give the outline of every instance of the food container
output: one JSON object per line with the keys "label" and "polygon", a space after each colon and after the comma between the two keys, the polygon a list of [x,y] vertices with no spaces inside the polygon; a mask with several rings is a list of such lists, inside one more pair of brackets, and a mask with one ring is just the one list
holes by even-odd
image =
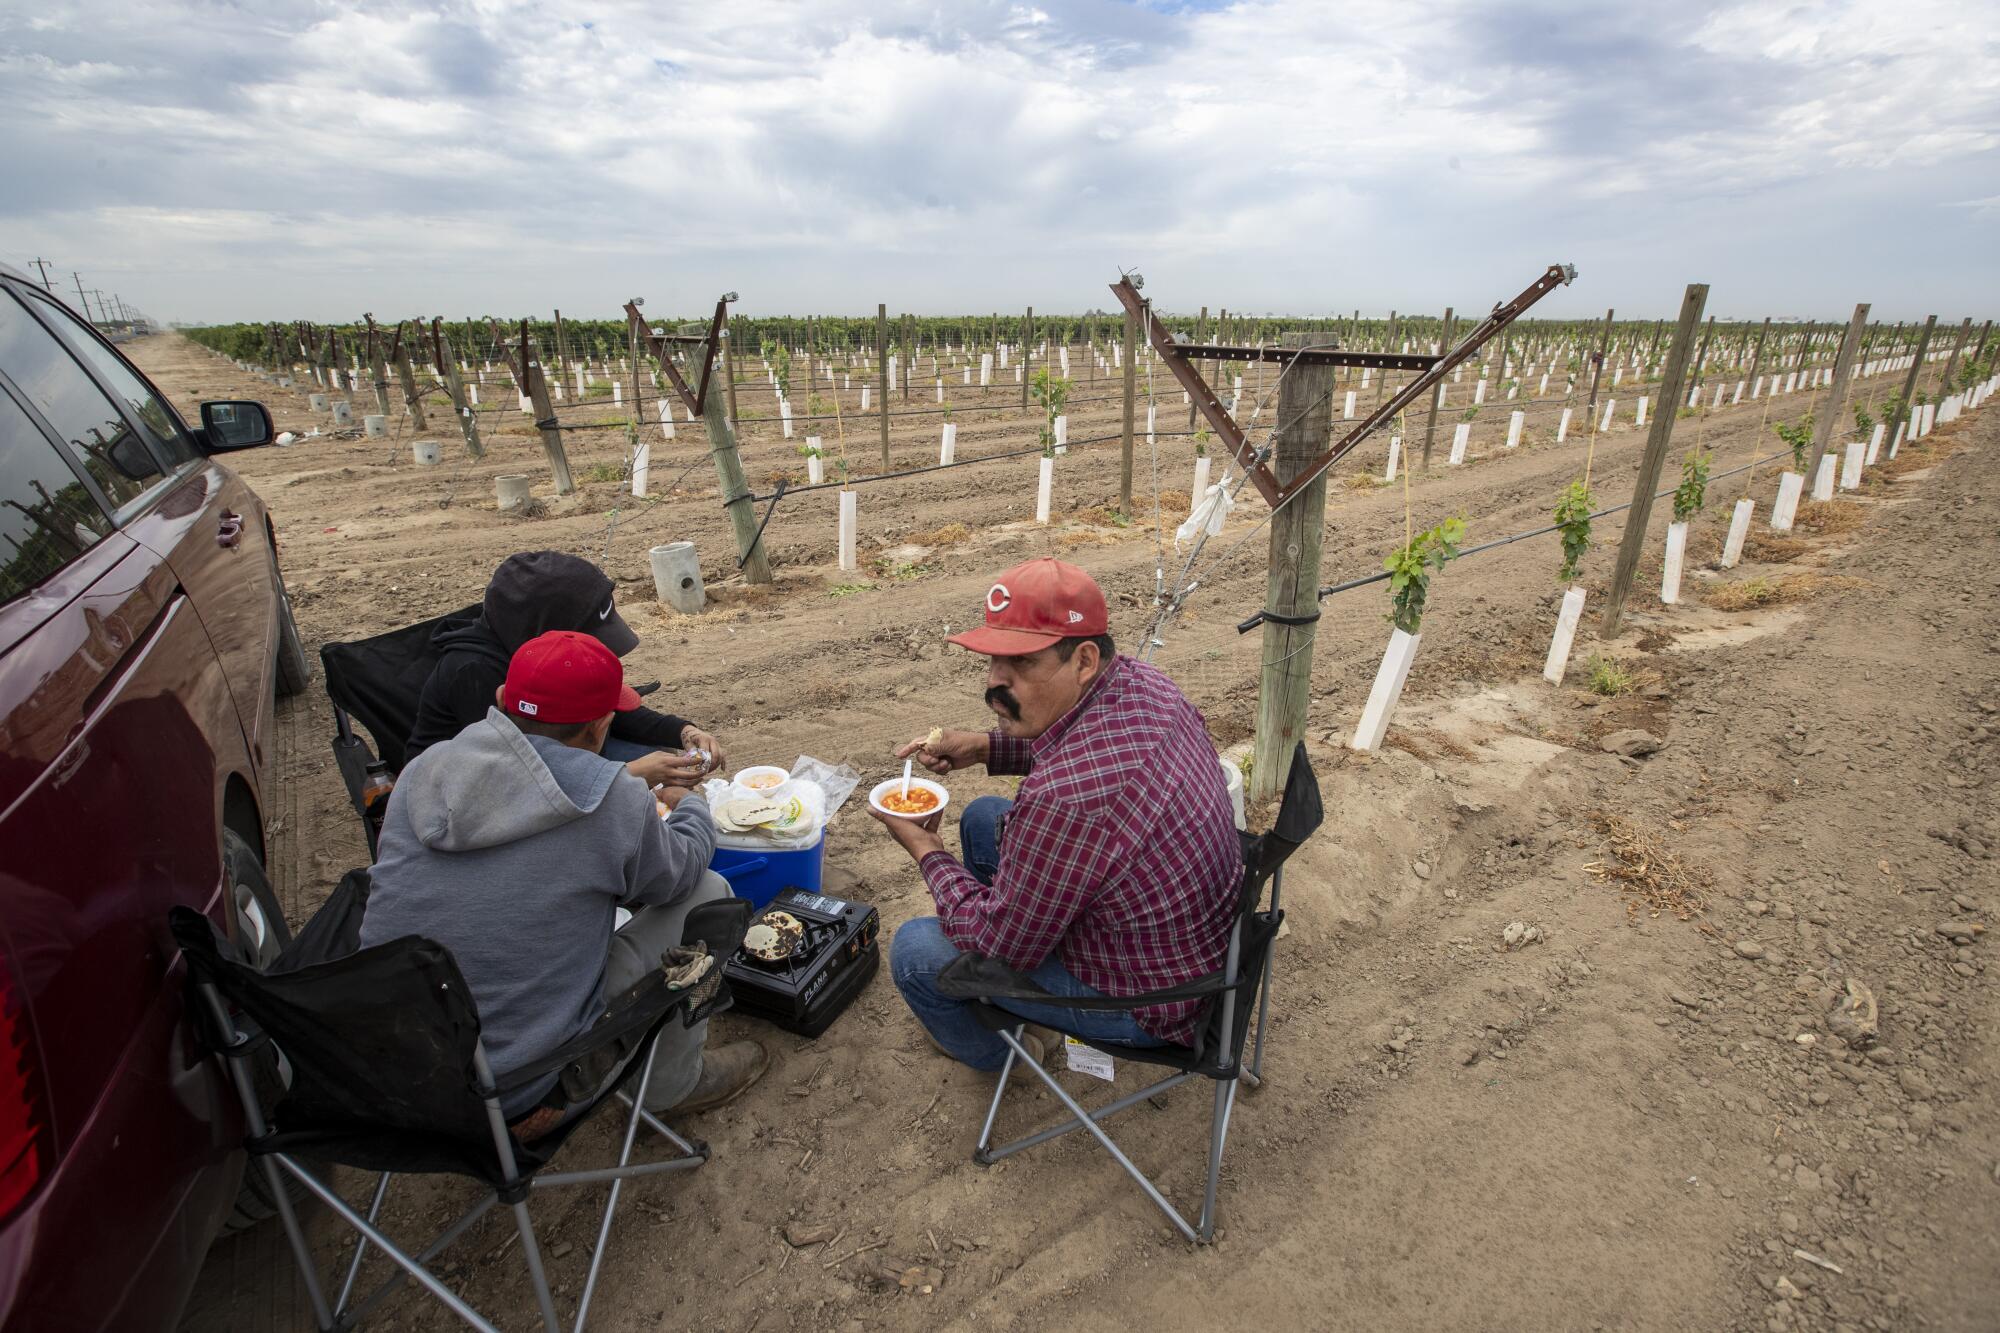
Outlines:
{"label": "food container", "polygon": [[884,797],[901,794],[903,779],[899,776],[880,783],[870,791],[869,800],[872,809],[892,817],[916,820],[926,820],[943,810],[949,802],[949,792],[942,784],[924,777],[912,775],[908,781],[912,797],[920,790],[933,794],[938,800],[930,808],[915,812],[898,811],[884,804]]}
{"label": "food container", "polygon": [[795,888],[811,893],[818,893],[822,883],[824,841],[823,836],[804,849],[755,851],[716,846],[710,867],[729,883],[734,894],[761,909],[786,888]]}
{"label": "food container", "polygon": [[790,774],[787,769],[777,766],[764,765],[748,767],[736,773],[732,780],[735,786],[763,794],[769,794],[790,779]]}

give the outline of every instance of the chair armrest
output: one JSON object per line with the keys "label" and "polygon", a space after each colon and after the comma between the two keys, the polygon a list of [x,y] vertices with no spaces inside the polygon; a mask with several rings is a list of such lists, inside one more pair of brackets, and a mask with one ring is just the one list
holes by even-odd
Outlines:
{"label": "chair armrest", "polygon": [[[1052,994],[1037,984],[1031,977],[1001,962],[976,953],[964,953],[939,972],[937,980],[938,991],[954,998],[976,1000],[1021,1000],[1087,1010],[1121,1011],[1204,999],[1233,988],[1220,971],[1170,987],[1129,996],[1070,997]],[[1245,984],[1240,978],[1235,987]]]}
{"label": "chair armrest", "polygon": [[[503,1095],[533,1084],[548,1075],[646,1033],[678,1006],[686,1004],[698,1011],[719,997],[722,967],[740,944],[754,909],[747,900],[732,899],[698,905],[689,911],[683,929],[683,941],[703,944],[714,961],[702,979],[691,987],[670,988],[665,972],[656,968],[611,1001],[605,1013],[589,1028],[562,1045],[496,1079],[496,1090]],[[620,1059],[630,1052],[616,1051]]]}

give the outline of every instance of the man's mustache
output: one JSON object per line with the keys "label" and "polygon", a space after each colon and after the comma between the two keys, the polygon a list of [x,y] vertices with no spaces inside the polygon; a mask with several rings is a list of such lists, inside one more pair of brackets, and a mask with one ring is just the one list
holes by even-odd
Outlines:
{"label": "man's mustache", "polygon": [[985,700],[989,707],[997,707],[1003,710],[1009,718],[1017,722],[1021,720],[1021,710],[1018,700],[1006,686],[993,686],[985,690]]}

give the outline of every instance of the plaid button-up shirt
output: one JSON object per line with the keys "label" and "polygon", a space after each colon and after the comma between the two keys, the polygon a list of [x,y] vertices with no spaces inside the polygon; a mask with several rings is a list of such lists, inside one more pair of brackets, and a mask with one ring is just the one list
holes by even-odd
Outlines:
{"label": "plaid button-up shirt", "polygon": [[[1122,997],[1174,985],[1217,971],[1223,965],[1241,871],[1241,855],[1224,777],[1199,712],[1159,669],[1119,655],[1071,710],[1031,742],[992,732],[989,773],[1026,775],[1004,826],[998,872],[986,887],[949,853],[935,850],[920,861],[946,936],[958,947],[1031,970],[1056,950],[1069,972],[1101,993]],[[1140,1027],[1166,1041],[1189,1044],[1197,1001],[1135,1010]]]}

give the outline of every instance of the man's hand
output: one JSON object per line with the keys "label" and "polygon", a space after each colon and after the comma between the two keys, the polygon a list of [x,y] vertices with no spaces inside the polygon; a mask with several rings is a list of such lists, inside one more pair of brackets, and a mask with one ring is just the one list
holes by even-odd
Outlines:
{"label": "man's hand", "polygon": [[984,732],[945,730],[936,744],[926,745],[927,738],[918,738],[897,749],[893,757],[900,759],[915,757],[917,762],[934,773],[944,775],[956,770],[987,763],[990,751],[990,736]]}
{"label": "man's hand", "polygon": [[684,725],[681,743],[683,749],[695,749],[705,751],[710,755],[710,770],[719,770],[726,765],[726,755],[720,742],[714,735],[691,725]]}
{"label": "man's hand", "polygon": [[626,763],[627,770],[651,787],[667,784],[687,788],[696,786],[706,773],[698,757],[691,759],[672,751],[654,751]]}
{"label": "man's hand", "polygon": [[947,850],[943,841],[936,831],[942,816],[942,809],[923,820],[916,820],[884,814],[869,806],[869,814],[887,827],[890,834],[911,856],[913,860],[920,861],[932,851]]}
{"label": "man's hand", "polygon": [[688,787],[672,785],[664,785],[654,789],[652,793],[656,800],[666,805],[669,810],[676,809],[681,801],[692,793]]}

